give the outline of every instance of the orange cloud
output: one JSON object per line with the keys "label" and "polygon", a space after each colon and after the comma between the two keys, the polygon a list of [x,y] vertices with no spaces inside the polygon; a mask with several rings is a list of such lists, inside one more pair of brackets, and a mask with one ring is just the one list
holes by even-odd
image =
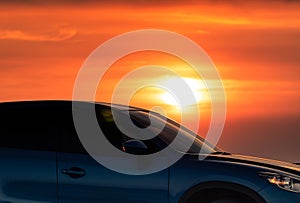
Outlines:
{"label": "orange cloud", "polygon": [[[0,75],[1,79],[0,88],[2,95],[1,100],[10,100],[27,98],[70,98],[73,83],[77,72],[87,56],[99,45],[110,38],[122,33],[138,29],[153,28],[170,30],[184,35],[192,39],[205,49],[216,64],[226,84],[230,86],[227,90],[228,100],[232,106],[238,105],[238,109],[232,109],[232,114],[240,114],[247,115],[245,111],[256,113],[260,109],[266,109],[270,112],[276,111],[269,106],[265,107],[270,100],[260,98],[262,93],[270,98],[275,97],[276,103],[283,108],[282,112],[300,111],[300,107],[293,101],[299,101],[299,94],[286,94],[294,88],[285,81],[296,83],[299,79],[299,22],[300,16],[299,12],[300,4],[281,1],[277,1],[269,3],[262,1],[228,1],[224,2],[218,1],[193,2],[193,4],[173,2],[161,4],[157,2],[149,5],[141,2],[136,4],[123,1],[115,1],[104,3],[90,2],[89,6],[82,2],[77,4],[71,3],[67,5],[59,1],[43,4],[24,4],[20,1],[15,1],[15,4],[0,5],[0,60],[1,66]],[[117,81],[123,71],[118,71],[106,81]],[[123,66],[130,67],[143,59],[139,56]],[[46,81],[51,85],[37,85]],[[101,99],[110,97],[101,94]],[[267,89],[262,89],[262,85],[268,85]],[[233,83],[227,81],[234,81],[234,88],[230,88]],[[25,96],[20,98],[20,91]],[[131,46],[129,42],[123,46]],[[57,43],[44,43],[42,42],[59,42]],[[64,28],[68,26],[76,29]],[[283,88],[275,84],[280,83]],[[166,67],[171,64],[165,63]]]}
{"label": "orange cloud", "polygon": [[24,40],[27,41],[50,41],[54,42],[63,41],[69,39],[73,37],[77,34],[77,31],[74,29],[59,29],[57,33],[53,33],[39,34],[30,33],[20,30],[0,30],[0,39]]}

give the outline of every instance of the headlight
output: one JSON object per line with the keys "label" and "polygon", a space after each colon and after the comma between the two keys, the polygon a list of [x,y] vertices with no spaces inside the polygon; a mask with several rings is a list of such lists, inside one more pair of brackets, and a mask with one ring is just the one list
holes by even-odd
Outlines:
{"label": "headlight", "polygon": [[276,185],[280,188],[285,190],[293,192],[300,193],[300,178],[298,177],[285,174],[276,173],[270,172],[260,172],[259,175],[265,178],[270,183]]}

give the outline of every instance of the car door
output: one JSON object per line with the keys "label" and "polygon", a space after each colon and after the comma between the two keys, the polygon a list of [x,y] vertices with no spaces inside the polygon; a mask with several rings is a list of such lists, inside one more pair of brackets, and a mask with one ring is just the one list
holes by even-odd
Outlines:
{"label": "car door", "polygon": [[[58,189],[59,201],[60,203],[71,202],[75,203],[90,202],[128,202],[132,203],[163,202],[168,202],[168,171],[167,169],[160,172],[148,175],[135,176],[122,174],[108,169],[97,162],[87,154],[85,150],[82,146],[78,138],[72,122],[68,121],[69,122],[64,121],[60,128],[60,145],[58,155]],[[111,136],[115,136],[114,142],[122,142],[121,137],[116,138],[116,134],[111,134]],[[117,129],[110,128],[111,132],[117,133]],[[108,157],[113,160],[117,157]]]}
{"label": "car door", "polygon": [[2,203],[16,202],[20,203],[24,202],[57,202],[57,188],[56,165],[56,142],[55,131],[51,122],[46,121],[41,113],[38,115],[28,109],[24,112],[22,107],[21,109],[9,111],[6,108],[6,112],[0,110],[0,141],[0,198],[0,202]]}

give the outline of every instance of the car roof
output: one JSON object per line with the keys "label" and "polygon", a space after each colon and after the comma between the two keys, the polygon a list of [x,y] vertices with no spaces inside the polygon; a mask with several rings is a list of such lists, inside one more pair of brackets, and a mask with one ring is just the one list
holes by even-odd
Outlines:
{"label": "car roof", "polygon": [[94,102],[82,101],[62,100],[33,100],[29,101],[19,101],[1,102],[0,105],[0,110],[7,110],[25,108],[30,108],[28,109],[36,108],[41,109],[45,108],[49,109],[58,108],[58,109],[63,108],[70,109],[72,108],[72,104],[73,102],[85,105],[95,105],[101,108],[101,107],[106,108],[112,108],[120,110],[144,111],[148,112],[148,110],[136,107],[123,105],[119,104],[115,104],[103,102]]}

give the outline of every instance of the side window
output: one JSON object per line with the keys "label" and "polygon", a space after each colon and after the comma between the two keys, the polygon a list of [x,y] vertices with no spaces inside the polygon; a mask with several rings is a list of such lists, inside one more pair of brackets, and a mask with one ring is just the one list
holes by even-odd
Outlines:
{"label": "side window", "polygon": [[77,135],[73,122],[72,117],[68,118],[70,119],[65,119],[60,122],[59,127],[59,139],[58,137],[59,143],[59,149],[58,149],[60,152],[73,153],[87,154],[87,153],[80,141],[78,136]]}
{"label": "side window", "polygon": [[[72,112],[64,113],[65,117],[60,117],[58,122],[59,124],[59,133],[58,137],[59,143],[59,147],[58,149],[60,152],[71,153],[88,154],[81,143],[76,131],[73,121]],[[122,133],[118,128],[113,118],[110,108],[103,107],[96,109],[98,122],[102,131],[107,139],[113,146],[122,151],[122,144],[126,141],[132,139],[132,138]],[[149,150],[149,154],[154,153],[159,151],[165,147],[165,145],[157,136],[149,140],[143,140]],[[135,122],[136,127],[143,127],[144,123]],[[119,112],[119,116],[123,116],[123,113]]]}
{"label": "side window", "polygon": [[122,150],[122,143],[129,138],[121,132],[114,121],[112,113],[110,109],[108,108],[103,108],[98,111],[97,116],[98,122],[103,133],[108,141],[115,147],[120,150]]}
{"label": "side window", "polygon": [[[60,118],[59,123],[59,151],[61,152],[70,153],[74,153],[87,154],[87,153],[80,141],[75,128],[72,117],[72,112],[67,112],[69,113],[65,113],[66,117],[64,118]],[[112,145],[121,150],[122,148],[122,143],[124,142],[124,138],[123,135],[117,127],[112,118],[110,117],[109,112],[105,111],[104,111],[97,115],[97,116],[100,127],[105,136]]]}
{"label": "side window", "polygon": [[26,114],[22,115],[16,114],[12,114],[7,116],[1,115],[0,124],[0,147],[14,148],[31,150],[52,151],[56,151],[57,140],[56,135],[55,125],[49,121],[42,115],[34,115]]}
{"label": "side window", "polygon": [[[126,141],[132,139],[130,136],[131,131],[127,131],[128,135],[125,134],[119,130],[115,122],[114,121],[111,111],[109,108],[102,108],[104,109],[100,109],[96,112],[98,112],[97,116],[102,130],[106,137],[110,142],[113,145],[117,148],[123,151],[122,148],[122,144]],[[161,140],[156,137],[153,138],[148,140],[140,140],[147,146],[148,150],[148,154],[154,153],[160,151],[161,148],[163,148]],[[131,116],[131,122],[133,122],[136,127],[140,128],[144,128],[148,127],[150,121],[148,117],[148,123],[143,123],[139,120],[135,119]],[[120,118],[125,115],[121,112],[115,112],[118,113],[114,116],[119,116]],[[123,118],[126,120],[127,116]],[[137,136],[132,136],[135,137]]]}

